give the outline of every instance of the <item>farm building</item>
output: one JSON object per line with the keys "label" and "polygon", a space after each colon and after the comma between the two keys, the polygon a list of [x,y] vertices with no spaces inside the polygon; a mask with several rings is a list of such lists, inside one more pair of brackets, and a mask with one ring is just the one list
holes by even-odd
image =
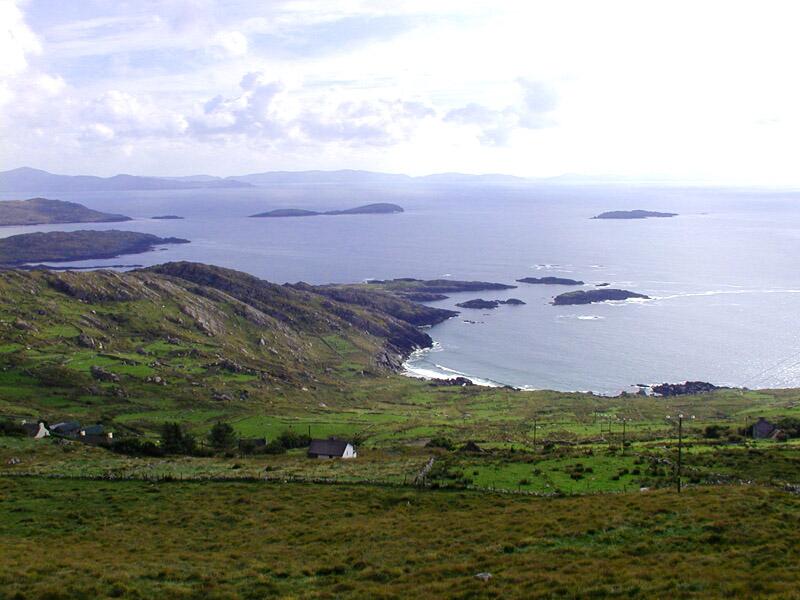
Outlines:
{"label": "farm building", "polygon": [[50,429],[52,433],[64,436],[74,437],[78,435],[81,428],[80,423],[73,421],[69,422],[62,422],[54,424]]}
{"label": "farm building", "polygon": [[47,428],[43,422],[30,422],[23,421],[22,426],[28,436],[37,439],[41,439],[50,436],[50,432]]}
{"label": "farm building", "polygon": [[354,445],[346,441],[333,438],[323,440],[312,440],[309,447],[308,456],[314,458],[354,458],[358,456]]}
{"label": "farm building", "polygon": [[752,426],[752,437],[755,439],[768,439],[772,437],[777,430],[777,426],[770,422],[763,417],[760,417],[758,421]]}
{"label": "farm building", "polygon": [[109,444],[113,439],[113,432],[105,432],[103,425],[99,424],[95,424],[81,429],[80,434],[78,439],[83,442],[92,445]]}

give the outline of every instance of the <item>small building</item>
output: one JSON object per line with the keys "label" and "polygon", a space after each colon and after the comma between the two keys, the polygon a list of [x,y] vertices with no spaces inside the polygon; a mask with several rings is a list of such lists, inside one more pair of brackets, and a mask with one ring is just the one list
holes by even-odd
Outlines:
{"label": "small building", "polygon": [[87,436],[95,436],[104,434],[104,428],[102,424],[96,424],[85,427],[80,430],[80,436],[84,437]]}
{"label": "small building", "polygon": [[28,422],[23,420],[22,426],[25,431],[27,436],[36,439],[41,439],[50,436],[50,432],[47,428],[44,422]]}
{"label": "small building", "polygon": [[355,446],[347,441],[334,438],[330,438],[325,440],[312,440],[309,447],[308,456],[314,458],[356,458],[357,454]]}
{"label": "small building", "polygon": [[68,422],[62,422],[54,424],[50,429],[52,433],[68,437],[76,437],[79,435],[81,427],[80,423],[73,421]]}
{"label": "small building", "polygon": [[768,421],[764,417],[760,417],[756,423],[752,427],[752,435],[753,439],[770,439],[775,434],[778,429],[776,425]]}

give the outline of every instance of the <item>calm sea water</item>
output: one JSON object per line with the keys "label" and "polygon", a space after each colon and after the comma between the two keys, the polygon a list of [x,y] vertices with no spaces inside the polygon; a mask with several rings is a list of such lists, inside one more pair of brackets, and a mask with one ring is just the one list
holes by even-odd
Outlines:
{"label": "calm sea water", "polygon": [[[602,282],[652,296],[652,301],[555,307],[549,301],[568,288],[526,285],[501,293],[457,294],[435,305],[449,308],[469,298],[521,298],[526,306],[502,306],[494,311],[463,310],[461,316],[430,329],[437,347],[412,358],[408,367],[418,374],[443,375],[464,374],[484,381],[527,387],[614,393],[635,384],[692,379],[753,387],[800,387],[800,193],[754,190],[599,187],[459,187],[380,189],[331,186],[282,186],[273,188],[139,192],[45,194],[134,217],[134,221],[116,224],[0,228],[0,237],[30,231],[119,228],[187,238],[193,242],[140,255],[70,265],[151,264],[175,260],[199,261],[242,270],[272,281],[323,283],[399,277],[474,279],[510,283],[521,277],[552,275],[585,280],[590,288]],[[283,207],[318,209],[344,208],[375,201],[397,202],[407,210],[401,215],[346,216],[285,219],[249,219],[248,214]],[[589,219],[600,211],[635,208],[679,212],[677,218],[623,221]],[[184,215],[182,221],[156,221],[148,217],[166,214]],[[32,196],[6,193],[4,199]]]}

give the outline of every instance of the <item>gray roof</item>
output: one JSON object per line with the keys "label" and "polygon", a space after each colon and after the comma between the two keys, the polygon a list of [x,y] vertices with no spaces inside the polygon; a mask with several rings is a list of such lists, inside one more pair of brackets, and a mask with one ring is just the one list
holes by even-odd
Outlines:
{"label": "gray roof", "polygon": [[345,440],[333,439],[328,439],[324,440],[312,440],[309,447],[308,454],[312,455],[341,456],[343,455],[349,443]]}
{"label": "gray roof", "polygon": [[104,428],[102,424],[94,424],[96,425],[91,425],[84,428],[81,430],[87,435],[102,435],[104,432]]}
{"label": "gray roof", "polygon": [[68,433],[78,431],[80,428],[80,423],[73,421],[69,422],[64,422],[58,423],[52,426],[51,430],[57,433]]}

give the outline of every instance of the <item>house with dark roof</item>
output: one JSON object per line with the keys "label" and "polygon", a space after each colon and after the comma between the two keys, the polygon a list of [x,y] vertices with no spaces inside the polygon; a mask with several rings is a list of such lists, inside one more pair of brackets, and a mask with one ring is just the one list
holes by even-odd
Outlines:
{"label": "house with dark roof", "polygon": [[78,438],[82,442],[92,445],[110,444],[113,439],[113,432],[105,432],[104,428],[102,424],[95,424],[81,429]]}
{"label": "house with dark roof", "polygon": [[778,429],[775,424],[768,421],[763,417],[759,417],[757,422],[753,426],[753,440],[768,440],[773,436]]}
{"label": "house with dark roof", "polygon": [[308,456],[314,458],[357,458],[357,452],[355,446],[347,441],[334,438],[312,440],[309,446]]}
{"label": "house with dark roof", "polygon": [[63,436],[74,437],[78,436],[81,428],[80,423],[73,421],[68,422],[61,422],[55,424],[50,428],[51,432]]}
{"label": "house with dark roof", "polygon": [[41,439],[50,436],[50,432],[47,428],[44,422],[29,422],[22,420],[22,426],[25,431],[27,436],[36,439]]}

